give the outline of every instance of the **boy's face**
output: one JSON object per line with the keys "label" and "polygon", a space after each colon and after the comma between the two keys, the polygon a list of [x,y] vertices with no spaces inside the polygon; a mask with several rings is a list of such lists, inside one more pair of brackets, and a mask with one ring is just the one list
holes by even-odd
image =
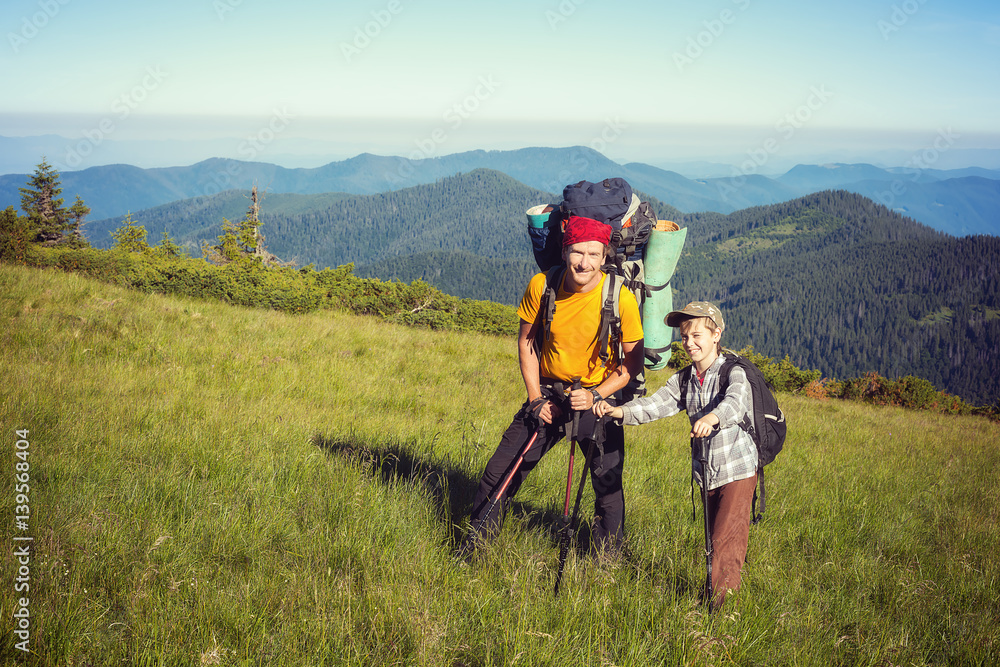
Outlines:
{"label": "boy's face", "polygon": [[701,361],[713,361],[718,354],[717,347],[723,332],[717,327],[713,329],[711,321],[707,318],[696,318],[682,322],[679,328],[681,333],[681,341],[692,361],[696,364]]}

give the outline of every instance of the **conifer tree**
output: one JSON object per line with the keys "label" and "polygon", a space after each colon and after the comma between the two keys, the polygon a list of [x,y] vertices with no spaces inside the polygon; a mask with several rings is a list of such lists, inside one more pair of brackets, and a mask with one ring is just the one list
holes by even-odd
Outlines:
{"label": "conifer tree", "polygon": [[256,259],[265,265],[281,265],[280,259],[265,249],[263,235],[259,229],[262,223],[259,218],[260,200],[256,184],[251,189],[251,203],[243,219],[237,223],[231,222],[227,219],[223,219],[223,234],[217,237],[220,243],[211,247],[204,241],[202,247],[203,256],[211,263],[221,265],[244,259]]}
{"label": "conifer tree", "polygon": [[67,211],[71,220],[69,224],[69,242],[72,247],[88,247],[91,245],[83,235],[81,229],[83,224],[83,220],[91,211],[90,207],[86,206],[81,197],[76,195],[74,203]]}
{"label": "conifer tree", "polygon": [[0,260],[15,262],[24,262],[27,256],[32,234],[27,217],[18,216],[13,206],[9,206],[0,213]]}
{"label": "conifer tree", "polygon": [[24,188],[19,188],[21,195],[21,208],[29,220],[34,236],[34,241],[52,245],[62,240],[65,233],[70,230],[71,213],[63,207],[62,191],[58,171],[46,162],[44,157]]}
{"label": "conifer tree", "polygon": [[160,244],[154,248],[154,252],[164,257],[171,258],[177,258],[182,256],[183,252],[180,246],[178,245],[171,239],[166,231],[164,230]]}
{"label": "conifer tree", "polygon": [[147,231],[142,225],[137,225],[135,220],[133,220],[131,212],[129,212],[123,222],[121,227],[110,235],[114,240],[113,248],[124,250],[129,252],[150,253],[151,249],[147,241]]}

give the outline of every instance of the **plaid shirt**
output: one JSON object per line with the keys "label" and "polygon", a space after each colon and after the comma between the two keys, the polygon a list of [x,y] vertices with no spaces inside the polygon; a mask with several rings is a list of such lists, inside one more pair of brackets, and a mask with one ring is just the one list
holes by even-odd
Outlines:
{"label": "plaid shirt", "polygon": [[[719,418],[719,424],[709,438],[710,444],[708,460],[710,490],[756,475],[757,463],[757,449],[752,439],[738,424],[746,414],[752,414],[752,398],[750,386],[744,371],[738,367],[731,368],[729,384],[725,395],[719,395],[719,371],[725,359],[720,355],[707,371],[702,383],[692,371],[687,390],[686,405],[681,404],[680,382],[682,373],[675,373],[663,387],[650,396],[633,400],[623,405],[623,425],[636,425],[675,415],[682,410],[686,410],[692,425],[706,414],[713,413]],[[701,485],[701,466],[698,460],[698,452],[692,451],[692,469],[695,480]]]}

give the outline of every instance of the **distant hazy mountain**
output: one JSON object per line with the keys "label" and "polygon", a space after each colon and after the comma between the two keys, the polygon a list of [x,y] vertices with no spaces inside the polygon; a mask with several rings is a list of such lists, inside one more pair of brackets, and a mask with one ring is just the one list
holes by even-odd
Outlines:
{"label": "distant hazy mountain", "polygon": [[[758,175],[690,180],[680,174],[641,163],[617,164],[589,147],[568,148],[528,148],[510,151],[474,151],[420,160],[366,154],[314,168],[290,169],[271,164],[213,158],[187,167],[144,169],[126,165],[112,165],[62,173],[63,194],[69,203],[78,193],[92,210],[90,219],[121,218],[128,212],[148,209],[170,202],[215,194],[230,189],[249,189],[254,182],[265,192],[276,194],[312,194],[338,192],[360,195],[396,191],[482,168],[500,171],[528,186],[549,193],[558,200],[564,185],[581,180],[598,180],[612,176],[623,176],[636,188],[684,212],[713,211],[726,214],[746,207],[778,203],[814,192],[835,188],[861,193],[941,231],[955,235],[976,234],[1000,235],[1000,201],[994,188],[981,180],[1000,181],[1000,170],[964,169],[954,173],[940,170],[884,169],[865,164],[799,165],[777,179]],[[19,188],[28,180],[29,174],[0,175],[0,207],[20,204]]]}
{"label": "distant hazy mountain", "polygon": [[[980,234],[1000,235],[1000,181],[975,176],[922,183],[901,182],[867,181],[849,184],[845,189],[864,195],[891,208],[897,212],[919,221],[934,220],[933,227],[957,236]],[[893,190],[894,186],[905,190],[897,196]]]}
{"label": "distant hazy mountain", "polygon": [[[841,188],[850,184],[865,181],[890,181],[901,177],[881,168],[868,164],[837,164],[809,165],[799,164],[775,180],[795,191],[801,193],[817,192],[826,189]],[[918,172],[918,176],[922,182],[938,180],[928,175]]]}

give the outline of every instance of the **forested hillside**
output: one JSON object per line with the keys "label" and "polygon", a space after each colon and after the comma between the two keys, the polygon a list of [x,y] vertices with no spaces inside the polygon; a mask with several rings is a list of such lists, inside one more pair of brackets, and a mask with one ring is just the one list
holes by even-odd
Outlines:
{"label": "forested hillside", "polygon": [[434,251],[412,255],[392,258],[357,268],[355,274],[359,276],[389,280],[395,279],[408,283],[418,279],[428,282],[442,291],[455,296],[512,305],[518,304],[529,278],[539,270],[529,252],[520,259],[496,259],[463,252]]}
{"label": "forested hillside", "polygon": [[1000,239],[987,236],[956,238],[941,234],[898,215],[858,195],[837,191],[817,194],[779,205],[749,209],[725,216],[714,214],[684,216],[683,224],[689,228],[688,247],[677,268],[674,284],[678,291],[676,300],[706,299],[718,301],[726,313],[728,341],[737,348],[749,344],[769,354],[788,354],[797,366],[820,369],[825,376],[844,378],[873,370],[890,377],[914,375],[976,403],[993,403],[1000,394]]}
{"label": "forested hillside", "polygon": [[[953,238],[903,217],[859,195],[840,191],[820,193],[782,204],[748,209],[728,215],[710,213],[676,217],[688,230],[688,242],[674,275],[675,304],[698,299],[717,300],[727,313],[727,342],[736,350],[750,344],[763,353],[780,357],[788,355],[798,367],[819,369],[825,376],[844,379],[875,371],[889,377],[913,375],[927,379],[940,388],[978,404],[992,404],[1000,395],[996,370],[1000,364],[1000,239],[991,236]],[[534,268],[527,246],[519,257],[477,256],[471,253],[433,252],[390,258],[358,270],[362,275],[411,281],[420,278],[456,296],[515,304]],[[656,211],[677,212],[654,199]],[[515,232],[523,238],[525,225],[519,219]]]}
{"label": "forested hillside", "polygon": [[[141,211],[133,211],[134,217],[147,231],[153,241],[159,240],[165,231],[176,243],[197,249],[201,240],[213,240],[220,233],[223,219],[238,220],[245,214],[249,203],[249,191],[237,190],[228,190],[217,194],[180,200]],[[341,200],[354,196],[344,193],[298,194],[266,193],[262,198],[263,219],[273,219],[283,216],[300,214],[305,211],[329,208]],[[113,244],[112,233],[121,226],[122,218],[110,218],[87,224],[85,228],[87,238],[95,247],[108,248]]]}
{"label": "forested hillside", "polygon": [[[798,367],[819,369],[827,377],[846,378],[872,371],[891,377],[915,375],[979,405],[994,402],[1000,394],[998,349],[1000,345],[1000,238],[987,236],[956,238],[930,229],[854,193],[828,191],[781,204],[749,208],[727,215],[708,213],[686,215],[647,195],[661,219],[673,219],[688,228],[688,245],[674,275],[675,304],[694,299],[714,299],[728,312],[729,343],[737,349],[749,344],[768,355],[789,355]],[[410,282],[419,278],[453,295],[515,305],[533,268],[523,213],[532,204],[558,201],[557,195],[530,188],[498,171],[477,170],[429,184],[376,195],[267,195],[261,218],[269,249],[283,259],[324,267],[355,263],[359,275]],[[237,218],[248,202],[241,192],[228,192],[138,214],[155,241],[164,230],[181,241],[216,240],[222,217]]]}

